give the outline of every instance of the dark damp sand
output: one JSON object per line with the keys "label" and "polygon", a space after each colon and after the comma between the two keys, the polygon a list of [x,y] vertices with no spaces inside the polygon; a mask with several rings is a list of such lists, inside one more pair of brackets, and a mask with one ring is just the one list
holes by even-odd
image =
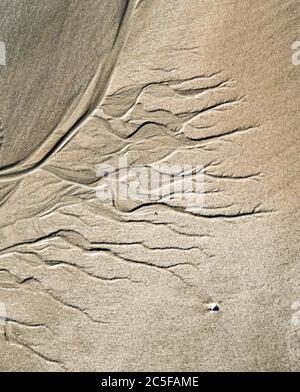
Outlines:
{"label": "dark damp sand", "polygon": [[21,161],[33,152],[57,126],[71,107],[75,108],[81,96],[87,88],[99,65],[110,52],[117,34],[127,1],[123,0],[65,0],[49,0],[45,1],[33,0],[5,0],[0,2],[0,40],[4,41],[6,46],[7,66],[0,66],[0,115],[3,131],[3,141],[0,157],[0,167],[4,167]]}

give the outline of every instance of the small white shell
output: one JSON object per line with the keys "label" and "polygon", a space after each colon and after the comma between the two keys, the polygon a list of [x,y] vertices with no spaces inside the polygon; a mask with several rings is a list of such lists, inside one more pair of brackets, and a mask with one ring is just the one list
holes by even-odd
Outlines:
{"label": "small white shell", "polygon": [[211,311],[219,311],[220,309],[220,305],[217,303],[212,303],[208,304],[208,310]]}

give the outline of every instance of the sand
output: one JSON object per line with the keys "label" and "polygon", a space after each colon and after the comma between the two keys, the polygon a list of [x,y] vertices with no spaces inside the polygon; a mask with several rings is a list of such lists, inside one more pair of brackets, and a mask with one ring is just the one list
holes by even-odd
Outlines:
{"label": "sand", "polygon": [[[0,185],[0,306],[0,370],[8,371],[299,371],[300,350],[299,229],[299,71],[295,42],[300,40],[299,22],[300,8],[297,0],[229,0],[49,1],[5,1],[0,2],[0,40],[6,44],[6,65],[0,65],[0,116],[1,120]],[[186,200],[161,192],[157,199],[112,196],[105,201],[98,192],[120,167],[120,158],[127,161],[129,172],[123,178],[135,175],[137,167],[153,171],[160,165],[201,167],[204,184],[201,208],[188,207]],[[109,174],[104,178],[100,175],[99,168]]]}

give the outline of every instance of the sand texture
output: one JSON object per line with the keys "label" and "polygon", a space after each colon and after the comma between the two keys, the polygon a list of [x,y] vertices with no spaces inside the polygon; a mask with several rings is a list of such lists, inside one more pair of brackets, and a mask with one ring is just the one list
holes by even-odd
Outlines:
{"label": "sand texture", "polygon": [[[300,40],[300,2],[295,0],[1,0],[0,40],[5,44],[6,65],[0,65],[0,303],[0,370],[5,371],[300,371],[299,160],[299,82],[300,64],[296,65],[293,43]],[[204,179],[203,204],[198,210],[190,210],[178,199],[161,193],[159,200],[122,199],[113,195],[110,201],[99,200],[96,190],[104,181],[97,170],[100,164],[117,169],[121,158],[126,158],[129,168],[140,166],[154,169],[157,164],[202,166]]]}

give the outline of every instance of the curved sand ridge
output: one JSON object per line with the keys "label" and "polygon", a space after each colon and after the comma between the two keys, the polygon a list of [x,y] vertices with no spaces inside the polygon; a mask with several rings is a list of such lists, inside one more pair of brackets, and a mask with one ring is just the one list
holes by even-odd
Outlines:
{"label": "curved sand ridge", "polygon": [[[21,5],[3,3],[0,7],[5,16],[6,24],[2,29],[6,31],[8,50],[11,50],[11,61],[6,68],[1,70],[0,81],[1,90],[5,91],[0,98],[2,124],[6,132],[0,158],[0,180],[15,179],[42,165],[48,157],[60,150],[74,135],[85,120],[104,96],[113,69],[126,35],[126,24],[134,2],[127,0],[118,0],[113,6],[109,0],[91,2],[90,7],[84,6],[80,11],[80,1],[71,1],[68,8],[55,1],[51,1],[51,7],[39,6],[37,1],[30,4],[30,10],[24,1]],[[21,34],[8,24],[15,18],[24,18],[24,13],[33,18],[34,30],[26,33],[26,39],[17,46],[25,45],[23,49],[14,48],[14,34],[19,36]],[[9,96],[19,95],[18,107],[12,111]],[[56,38],[48,43],[49,31],[55,30]],[[56,67],[57,56],[65,58]],[[24,89],[24,78],[28,87]],[[68,73],[63,72],[67,65]],[[39,49],[36,56],[35,48]],[[81,20],[77,21],[79,13]],[[29,42],[30,36],[33,41]]]}

